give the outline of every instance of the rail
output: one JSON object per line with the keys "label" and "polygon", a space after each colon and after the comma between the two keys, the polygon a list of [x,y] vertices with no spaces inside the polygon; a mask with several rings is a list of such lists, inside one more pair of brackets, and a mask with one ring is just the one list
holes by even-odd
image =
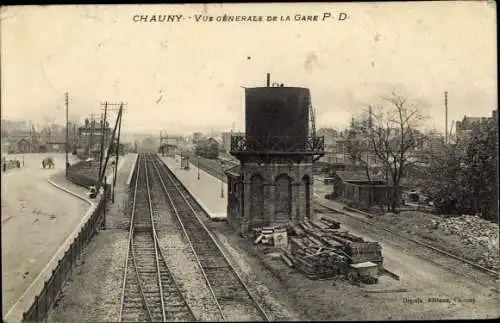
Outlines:
{"label": "rail", "polygon": [[221,316],[224,321],[224,315],[219,303],[211,286],[197,254],[195,250],[192,242],[182,221],[180,218],[178,210],[175,205],[171,196],[167,189],[157,165],[153,163],[157,175],[163,188],[169,202],[179,223],[188,242],[190,248],[196,260],[197,264],[200,269],[206,283],[214,300],[216,303],[218,310]]}
{"label": "rail", "polygon": [[[155,226],[154,213],[148,169],[148,158],[138,157],[135,172],[135,182],[134,186],[130,228],[129,229],[129,241],[124,270],[119,317],[119,321],[132,318],[139,319],[138,315],[145,313],[146,319],[150,321],[170,321],[167,312],[173,315],[179,315],[187,314],[190,320],[195,319],[192,311],[185,299],[173,277],[162,255]],[[180,297],[184,311],[168,311],[163,286],[164,282],[175,289],[176,294],[169,290],[168,297]],[[140,217],[146,215],[137,208],[138,202],[139,182],[145,185],[144,196],[141,196],[147,204],[148,213],[146,217]],[[136,294],[139,294],[142,305],[142,312],[137,303]],[[154,261],[154,271],[149,267],[150,261]],[[126,303],[131,308],[137,309],[125,311]],[[152,284],[153,280],[158,288],[156,292]],[[145,179],[140,178],[142,168]],[[161,306],[161,318],[157,313]],[[139,224],[146,224],[145,230]],[[149,253],[151,246],[154,253]],[[130,281],[134,276],[136,281]],[[155,306],[159,300],[160,306]],[[138,285],[134,291],[134,284]],[[128,272],[133,270],[133,275]]]}
{"label": "rail", "polygon": [[[484,273],[493,278],[498,279],[498,272],[477,264],[467,259],[460,257],[449,252],[433,246],[418,240],[399,233],[383,225],[377,224],[371,221],[365,219],[361,219],[350,214],[346,212],[341,212],[351,218],[365,223],[375,228],[378,228],[399,237],[431,250],[455,260],[459,261],[472,267],[479,271]],[[365,212],[350,207],[348,208],[343,208],[347,211],[364,215]],[[332,210],[338,212],[337,210],[319,202],[317,202],[321,207]]]}
{"label": "rail", "polygon": [[[218,298],[213,289],[213,285],[210,281],[205,270],[206,266],[203,266],[201,262],[198,254],[195,250],[195,247],[192,238],[194,235],[189,235],[184,222],[185,219],[193,219],[192,224],[196,226],[196,229],[201,229],[201,232],[206,234],[210,238],[206,241],[199,241],[200,243],[196,247],[205,247],[211,243],[215,246],[219,256],[221,256],[228,268],[235,277],[237,282],[247,295],[253,306],[257,311],[261,319],[269,321],[269,317],[255,298],[234,268],[228,258],[215,239],[198,215],[184,193],[181,191],[182,185],[168,169],[163,163],[161,163],[158,157],[156,157],[155,168],[165,193],[166,194],[178,221],[181,226],[200,267],[212,294],[216,300],[222,316],[225,317],[221,307],[220,300],[224,299],[223,295]],[[178,209],[175,205],[174,200],[163,180],[163,177],[157,164],[161,164],[163,171],[174,190],[183,201],[183,205],[188,207],[189,215],[185,214],[184,221],[180,215]],[[211,248],[207,248],[210,250],[215,251]]]}
{"label": "rail", "polygon": [[[441,249],[426,243],[401,234],[386,227],[364,219],[360,219],[356,217],[350,215],[346,212],[341,212],[344,214],[352,218],[366,223],[374,227],[377,227],[385,231],[390,233],[401,237],[436,252],[454,259],[473,267],[478,270],[485,273],[490,276],[494,278],[498,279],[499,276],[497,271],[493,270],[477,264],[467,259],[463,258]],[[204,170],[210,174],[215,177],[220,178],[220,172],[218,172],[214,169],[212,169],[209,163],[202,162],[200,164]],[[366,212],[361,211],[354,208],[344,207],[345,211],[351,211],[367,217],[373,217],[366,214]],[[337,212],[339,211],[327,205],[316,200],[315,203],[327,209],[333,210]]]}

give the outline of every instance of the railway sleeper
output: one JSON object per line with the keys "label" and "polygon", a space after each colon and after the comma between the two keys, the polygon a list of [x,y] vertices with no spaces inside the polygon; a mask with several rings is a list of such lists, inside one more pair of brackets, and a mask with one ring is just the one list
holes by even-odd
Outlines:
{"label": "railway sleeper", "polygon": [[143,309],[144,307],[144,303],[143,305],[142,299],[140,303],[132,303],[128,302],[124,304],[124,308],[129,309]]}
{"label": "railway sleeper", "polygon": [[152,227],[151,224],[135,224],[134,227],[134,232],[150,232],[152,231]]}
{"label": "railway sleeper", "polygon": [[141,296],[137,294],[138,295],[128,296],[126,295],[124,300],[125,302],[125,304],[135,303],[140,304],[142,304],[142,298]]}
{"label": "railway sleeper", "polygon": [[187,307],[185,303],[176,303],[174,304],[170,303],[166,303],[165,306],[166,311],[171,312],[186,312],[188,311]]}

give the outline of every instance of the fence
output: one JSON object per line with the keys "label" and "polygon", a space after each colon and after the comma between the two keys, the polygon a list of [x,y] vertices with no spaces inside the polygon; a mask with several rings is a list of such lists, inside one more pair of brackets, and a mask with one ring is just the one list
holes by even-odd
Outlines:
{"label": "fence", "polygon": [[[97,205],[93,207],[93,210],[88,220],[81,229],[77,236],[66,251],[64,255],[59,261],[56,268],[52,272],[51,277],[45,282],[42,290],[39,295],[35,297],[34,301],[30,308],[23,315],[22,322],[42,321],[46,319],[49,311],[54,304],[66,280],[70,275],[75,264],[80,258],[84,249],[88,244],[95,233],[105,224],[106,202],[110,194],[110,184],[105,184],[104,193],[97,197],[98,201]],[[73,166],[72,169],[68,169],[67,178],[71,181],[78,185],[85,186],[92,182],[93,185],[94,180],[78,173],[81,166],[80,163]]]}

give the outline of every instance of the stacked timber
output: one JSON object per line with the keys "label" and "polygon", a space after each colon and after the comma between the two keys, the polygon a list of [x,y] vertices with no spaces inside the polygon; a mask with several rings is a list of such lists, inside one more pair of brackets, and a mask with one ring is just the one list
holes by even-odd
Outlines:
{"label": "stacked timber", "polygon": [[254,238],[254,243],[256,244],[273,245],[274,243],[274,239],[275,233],[281,232],[285,229],[286,231],[286,227],[280,226],[269,226],[265,227],[253,228]]}
{"label": "stacked timber", "polygon": [[345,231],[341,231],[339,223],[327,218],[323,218],[318,221],[312,222],[306,221],[290,225],[290,230],[293,237],[290,238],[290,249],[285,255],[287,259],[291,261],[296,268],[311,279],[326,278],[341,274],[346,272],[350,264],[360,263],[370,261],[376,263],[381,270],[383,260],[381,252],[381,247],[378,242],[366,242],[361,238],[353,235]]}

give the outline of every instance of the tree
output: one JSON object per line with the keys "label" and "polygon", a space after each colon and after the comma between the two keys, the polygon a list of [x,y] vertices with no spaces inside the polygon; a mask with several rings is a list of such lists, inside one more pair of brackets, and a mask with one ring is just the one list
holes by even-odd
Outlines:
{"label": "tree", "polygon": [[370,164],[367,158],[367,154],[374,154],[383,165],[388,181],[392,188],[388,198],[390,210],[394,212],[398,205],[400,194],[400,181],[407,168],[418,161],[412,153],[418,145],[422,135],[418,130],[426,118],[421,112],[417,105],[408,101],[405,97],[400,96],[393,92],[391,96],[383,97],[383,104],[376,106],[369,105],[368,110],[361,116],[353,120],[347,139],[346,148],[351,159],[356,162],[364,168],[370,181]]}
{"label": "tree", "polygon": [[495,120],[489,120],[476,123],[471,126],[471,136],[457,140],[457,144],[449,145],[444,145],[440,152],[434,155],[427,170],[427,178],[424,185],[425,191],[434,202],[440,213],[445,214],[471,214],[480,213],[483,218],[493,221],[498,221],[498,128]]}

